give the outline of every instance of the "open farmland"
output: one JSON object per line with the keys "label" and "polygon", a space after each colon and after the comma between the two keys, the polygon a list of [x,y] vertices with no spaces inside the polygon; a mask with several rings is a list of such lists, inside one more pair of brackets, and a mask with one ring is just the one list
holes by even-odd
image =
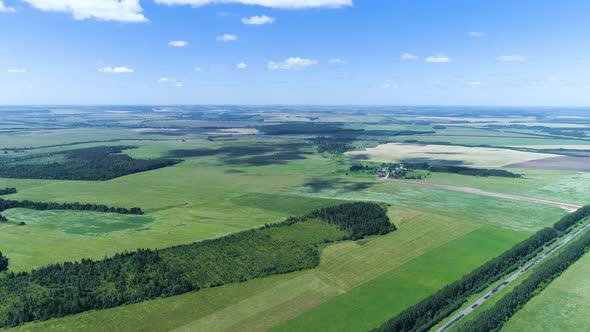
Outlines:
{"label": "open farmland", "polygon": [[515,315],[507,322],[501,331],[582,331],[588,328],[587,314],[590,309],[590,281],[588,277],[590,270],[590,256],[587,254],[567,270],[538,295],[531,300]]}
{"label": "open farmland", "polygon": [[[584,184],[590,173],[553,170],[515,169],[520,178],[486,177],[434,172],[422,181],[469,188],[462,192],[401,182],[379,181],[373,173],[351,174],[349,166],[360,163],[379,165],[372,152],[384,161],[416,159],[473,167],[499,167],[507,163],[556,157],[552,154],[501,148],[503,140],[538,140],[526,133],[495,132],[465,125],[454,127],[444,123],[447,119],[430,119],[431,123],[414,114],[390,125],[391,112],[379,109],[362,115],[345,109],[315,116],[319,110],[285,110],[258,112],[252,108],[234,113],[218,110],[173,108],[166,110],[116,113],[88,110],[59,119],[66,124],[82,118],[91,123],[112,118],[119,128],[93,129],[91,139],[84,138],[84,130],[54,128],[50,131],[28,128],[23,141],[5,139],[5,153],[0,155],[0,162],[15,158],[32,170],[38,165],[49,165],[58,171],[71,150],[114,151],[115,160],[174,160],[174,165],[91,181],[68,179],[0,178],[0,187],[17,188],[17,192],[1,198],[22,201],[90,203],[121,207],[139,206],[146,214],[138,216],[116,215],[85,211],[37,211],[19,208],[2,212],[9,222],[0,224],[0,249],[9,259],[10,272],[28,271],[48,264],[89,258],[99,259],[139,248],[161,249],[225,236],[346,202],[359,201],[388,204],[388,215],[398,229],[391,234],[321,246],[320,265],[313,269],[245,281],[144,302],[25,324],[14,330],[92,330],[167,331],[171,330],[246,331],[315,329],[361,331],[379,326],[382,322],[563,216],[567,211],[531,200],[523,202],[510,198],[510,194],[576,205],[585,204],[590,197]],[[417,143],[385,144],[381,142],[406,138],[424,142],[442,135],[465,141],[479,135],[494,144],[494,148]],[[473,190],[478,189],[501,194],[482,196]],[[325,316],[342,316],[337,323],[326,320]],[[349,145],[333,146],[319,144],[342,141]],[[356,150],[344,155],[339,148]],[[285,118],[287,114],[296,114],[298,118]],[[489,121],[501,123],[497,116]],[[301,231],[301,239],[310,237]],[[34,120],[43,123],[43,116]]]}
{"label": "open farmland", "polygon": [[[373,315],[368,317],[351,307],[349,322],[370,326],[375,326],[392,312],[412,303],[436,288],[468,271],[472,267],[505,249],[526,236],[527,232],[509,232],[480,225],[436,212],[428,212],[412,209],[390,209],[390,215],[399,227],[397,231],[382,237],[371,238],[358,242],[348,242],[328,247],[323,251],[320,265],[316,270],[250,281],[237,285],[230,285],[194,293],[119,308],[87,313],[36,324],[26,325],[17,330],[57,330],[66,326],[75,330],[88,326],[105,331],[116,326],[124,326],[129,330],[168,330],[179,328],[186,330],[205,329],[215,331],[232,330],[237,326],[248,331],[257,331],[281,324],[323,303],[318,309],[320,313],[325,306],[337,308],[340,302],[362,297],[362,301],[376,301],[371,308]],[[380,298],[378,289],[397,285],[387,298]],[[559,216],[562,212],[546,209],[546,215]],[[537,216],[545,221],[537,227],[550,222],[552,218]],[[316,321],[317,328],[325,327],[321,321]],[[364,292],[362,287],[378,291]],[[489,246],[480,247],[483,239]],[[354,290],[349,299],[345,294]],[[399,302],[401,294],[406,300]],[[164,317],[175,317],[171,321]],[[302,324],[295,320],[295,326]],[[211,301],[216,304],[209,308]]]}

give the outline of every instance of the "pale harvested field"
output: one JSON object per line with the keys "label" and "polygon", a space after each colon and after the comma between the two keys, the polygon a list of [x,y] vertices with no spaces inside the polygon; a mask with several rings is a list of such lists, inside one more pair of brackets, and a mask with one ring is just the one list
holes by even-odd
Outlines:
{"label": "pale harvested field", "polygon": [[557,155],[526,152],[504,149],[439,145],[417,144],[391,143],[380,145],[374,148],[369,148],[362,151],[354,151],[346,153],[348,156],[356,159],[379,162],[393,162],[413,159],[417,159],[427,161],[446,161],[447,164],[460,163],[467,166],[480,167],[501,167],[505,165],[540,159],[555,157]]}

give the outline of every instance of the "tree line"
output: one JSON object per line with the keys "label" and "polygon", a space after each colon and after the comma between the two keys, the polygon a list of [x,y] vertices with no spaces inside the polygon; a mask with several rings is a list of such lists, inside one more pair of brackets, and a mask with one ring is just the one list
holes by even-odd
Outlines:
{"label": "tree line", "polygon": [[17,193],[17,192],[16,188],[10,188],[6,187],[8,188],[0,189],[0,195],[6,195],[13,194]]}
{"label": "tree line", "polygon": [[590,248],[590,232],[584,232],[579,239],[565,247],[558,256],[547,259],[547,261],[541,264],[519,285],[503,297],[491,308],[479,314],[472,320],[467,322],[457,330],[461,332],[478,332],[499,331],[504,324],[533,297],[538,293],[570,266],[581,258]]}
{"label": "tree line", "polygon": [[420,169],[427,170],[433,172],[437,172],[448,173],[472,176],[488,177],[492,176],[497,177],[520,178],[523,176],[506,170],[496,169],[470,168],[472,167],[449,165],[431,165],[426,162],[418,162],[416,163],[404,163],[404,166],[410,169]]}
{"label": "tree line", "polygon": [[6,256],[5,257],[1,251],[0,252],[0,272],[6,271],[8,268],[8,259]]}
{"label": "tree line", "polygon": [[84,204],[76,202],[72,203],[39,202],[35,202],[26,200],[22,201],[0,199],[0,212],[10,209],[17,208],[22,208],[38,210],[42,211],[47,210],[72,210],[87,211],[106,212],[122,214],[127,214],[142,215],[143,211],[138,207],[129,208],[111,207],[105,205],[89,204]]}
{"label": "tree line", "polygon": [[[36,320],[43,320],[95,309],[103,309],[150,299],[175,295],[230,283],[242,282],[250,279],[316,267],[320,259],[319,247],[323,243],[354,237],[353,234],[374,235],[384,233],[383,222],[388,221],[386,211],[373,203],[359,203],[313,212],[305,217],[289,218],[283,222],[215,239],[158,250],[140,249],[136,251],[123,253],[100,260],[84,259],[79,262],[70,262],[53,264],[27,272],[14,273],[8,272],[0,281],[0,327],[13,326]],[[338,231],[329,236],[313,228],[302,236],[300,231],[295,233],[291,231],[295,224],[313,221],[319,219],[351,231]],[[370,226],[354,226],[364,222]]]}
{"label": "tree line", "polygon": [[[560,219],[553,227],[544,228],[525,240],[517,244],[499,256],[485,263],[460,279],[444,287],[423,300],[403,311],[393,318],[387,321],[379,327],[377,331],[427,331],[443,319],[458,309],[468,300],[470,296],[479,293],[504,276],[518,268],[542,251],[544,246],[554,241],[563,233]],[[589,215],[583,212],[588,209],[584,207],[562,219],[567,219],[569,224],[573,225],[585,219]]]}
{"label": "tree line", "polygon": [[72,150],[39,154],[8,159],[0,164],[0,177],[9,178],[42,179],[67,180],[79,180],[98,181],[107,180],[130,174],[152,170],[177,164],[179,160],[169,159],[134,159],[127,155],[121,153],[124,149],[136,148],[132,146],[99,146]]}
{"label": "tree line", "polygon": [[583,207],[559,220],[554,226],[555,229],[559,231],[564,232],[576,224],[581,220],[585,219],[586,217],[590,216],[590,204]]}

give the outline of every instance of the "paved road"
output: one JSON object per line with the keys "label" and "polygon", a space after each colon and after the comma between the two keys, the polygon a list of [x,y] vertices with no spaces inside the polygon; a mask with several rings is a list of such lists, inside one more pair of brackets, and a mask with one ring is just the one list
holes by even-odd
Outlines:
{"label": "paved road", "polygon": [[538,204],[553,206],[572,212],[582,207],[581,205],[574,204],[542,199],[523,196],[513,195],[494,192],[486,191],[474,188],[445,185],[431,183],[422,181],[408,180],[402,180],[387,178],[384,179],[399,183],[408,184],[441,189],[474,194],[512,200],[521,201]]}
{"label": "paved road", "polygon": [[580,232],[589,227],[590,227],[590,222],[575,231],[573,231],[558,243],[552,247],[542,255],[538,257],[521,269],[511,275],[500,284],[479,298],[466,308],[460,312],[440,328],[435,331],[437,332],[443,332],[450,328],[471,313],[499,291],[515,280],[520,277],[536,265],[562,247],[580,234]]}

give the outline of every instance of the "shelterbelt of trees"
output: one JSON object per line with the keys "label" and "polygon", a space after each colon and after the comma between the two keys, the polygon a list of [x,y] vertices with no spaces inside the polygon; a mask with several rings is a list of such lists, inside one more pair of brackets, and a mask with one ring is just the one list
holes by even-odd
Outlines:
{"label": "shelterbelt of trees", "polygon": [[111,207],[105,205],[89,204],[82,204],[77,202],[71,203],[40,202],[36,202],[25,200],[26,201],[7,200],[0,198],[0,212],[14,208],[24,208],[44,211],[45,210],[72,210],[87,211],[106,212],[122,214],[132,214],[139,215],[143,214],[142,208],[135,207],[131,208]]}
{"label": "shelterbelt of trees", "polygon": [[45,153],[19,157],[0,159],[0,177],[9,178],[42,179],[67,180],[83,180],[96,181],[107,180],[130,174],[152,170],[176,164],[180,161],[173,159],[134,159],[127,155],[120,153],[124,150],[134,148],[134,146],[98,146],[57,152]]}
{"label": "shelterbelt of trees", "polygon": [[5,257],[1,251],[0,252],[0,272],[2,272],[8,269],[8,258],[6,256]]}
{"label": "shelterbelt of trees", "polygon": [[17,192],[16,188],[10,188],[6,187],[8,188],[0,189],[0,195],[6,195],[13,194],[17,193]]}
{"label": "shelterbelt of trees", "polygon": [[85,258],[81,261],[53,264],[28,272],[15,273],[9,272],[0,279],[0,327],[13,326],[36,320],[44,320],[94,309],[108,308],[155,298],[175,295],[204,288],[245,281],[250,279],[316,267],[319,263],[321,244],[351,238],[357,239],[369,235],[385,234],[396,229],[389,221],[385,209],[374,203],[351,203],[315,211],[303,217],[289,218],[284,222],[211,240],[159,250],[140,249],[136,251],[123,253],[97,261]]}
{"label": "shelterbelt of trees", "polygon": [[545,262],[541,264],[519,285],[501,299],[491,308],[481,313],[472,320],[467,322],[457,330],[461,332],[478,332],[499,331],[504,324],[533,297],[537,294],[569,267],[583,256],[590,248],[590,232],[585,232],[580,238],[567,246],[563,250],[558,256],[550,258]]}
{"label": "shelterbelt of trees", "polygon": [[458,309],[473,295],[479,293],[504,276],[518,268],[541,252],[544,246],[555,240],[566,230],[590,216],[590,206],[585,206],[556,222],[552,228],[544,228],[497,257],[489,261],[452,284],[446,286],[415,305],[405,310],[379,327],[378,331],[427,331],[443,319]]}

